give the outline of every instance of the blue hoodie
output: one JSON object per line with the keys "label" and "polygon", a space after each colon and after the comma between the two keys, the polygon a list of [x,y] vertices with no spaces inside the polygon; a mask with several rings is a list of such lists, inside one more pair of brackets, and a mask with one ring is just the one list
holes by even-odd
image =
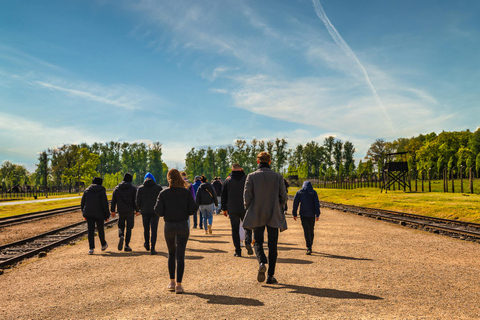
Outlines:
{"label": "blue hoodie", "polygon": [[147,172],[146,176],[145,174],[144,180],[146,180],[148,178],[152,179],[156,184],[156,181],[153,175],[154,174],[152,174],[149,172]]}
{"label": "blue hoodie", "polygon": [[297,215],[297,210],[300,203],[300,210],[299,214],[304,217],[319,217],[320,213],[320,206],[318,198],[318,194],[316,192],[313,188],[310,181],[304,181],[302,188],[295,194],[294,201],[292,213],[295,218]]}
{"label": "blue hoodie", "polygon": [[200,180],[196,180],[192,185],[194,194],[195,195],[194,198],[194,200],[198,189],[201,184],[201,181]]}

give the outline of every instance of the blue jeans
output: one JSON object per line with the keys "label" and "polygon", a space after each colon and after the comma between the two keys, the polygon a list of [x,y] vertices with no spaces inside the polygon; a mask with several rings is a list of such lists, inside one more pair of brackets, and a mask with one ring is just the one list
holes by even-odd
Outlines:
{"label": "blue jeans", "polygon": [[206,231],[208,225],[212,225],[213,221],[213,213],[215,209],[215,205],[212,203],[213,204],[205,205],[201,205],[199,206],[200,212],[203,216],[203,220],[204,228]]}

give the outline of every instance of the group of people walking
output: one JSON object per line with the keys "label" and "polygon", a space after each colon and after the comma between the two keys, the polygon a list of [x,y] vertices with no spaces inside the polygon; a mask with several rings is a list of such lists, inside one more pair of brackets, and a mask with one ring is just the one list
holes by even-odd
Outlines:
{"label": "group of people walking", "polygon": [[[132,184],[133,176],[126,172],[122,182],[114,189],[109,212],[106,191],[102,184],[102,178],[94,178],[91,185],[85,190],[81,203],[81,209],[88,225],[89,254],[93,254],[95,246],[94,239],[95,224],[97,227],[102,251],[108,249],[102,224],[118,212],[119,217],[118,228],[119,237],[118,250],[132,251],[129,245],[135,216],[141,213],[144,227],[144,248],[154,254],[158,253],[155,250],[159,217],[164,217],[164,233],[168,251],[168,266],[170,282],[166,288],[177,293],[184,293],[182,283],[185,265],[185,252],[190,232],[190,216],[193,215],[193,228],[203,227],[206,234],[212,234],[213,214],[221,211],[230,218],[235,257],[241,257],[240,230],[242,222],[245,230],[245,248],[250,256],[255,251],[258,262],[257,281],[272,284],[279,283],[274,276],[277,258],[277,246],[279,233],[288,228],[284,211],[287,201],[287,192],[284,178],[270,168],[271,158],[267,152],[260,152],[257,156],[258,169],[247,176],[239,164],[233,164],[231,173],[223,183],[217,178],[210,184],[204,176],[197,176],[191,184],[184,173],[180,173],[177,169],[170,169],[167,175],[168,188],[164,189],[156,183],[152,173],[147,173],[143,184],[137,189]],[[319,219],[320,212],[318,196],[308,180],[295,196],[292,214],[296,221],[299,212],[306,239],[307,254],[311,254],[313,241],[315,221]],[[266,230],[268,241],[268,259],[264,249],[264,236]],[[200,217],[197,221],[197,211]]]}

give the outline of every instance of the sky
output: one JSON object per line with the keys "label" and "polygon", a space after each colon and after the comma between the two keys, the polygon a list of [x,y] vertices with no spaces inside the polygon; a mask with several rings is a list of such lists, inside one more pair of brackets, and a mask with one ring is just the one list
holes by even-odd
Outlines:
{"label": "sky", "polygon": [[39,152],[66,144],[120,141],[149,143],[159,141],[163,146],[163,159],[169,167],[183,168],[186,153],[192,148],[220,147],[233,144],[236,139],[253,140],[287,139],[290,148],[312,141],[322,144],[326,136],[352,142],[356,148],[355,159],[362,159],[371,144],[379,137],[388,141],[432,132],[474,130],[479,127],[480,75],[480,1],[410,0],[265,0],[261,1],[221,0],[183,1],[125,0],[21,0],[1,0],[0,5],[0,164],[8,160],[34,171]]}

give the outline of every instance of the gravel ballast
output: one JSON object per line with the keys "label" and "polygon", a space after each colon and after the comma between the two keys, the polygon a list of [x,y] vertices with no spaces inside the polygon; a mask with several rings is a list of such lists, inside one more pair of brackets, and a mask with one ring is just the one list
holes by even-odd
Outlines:
{"label": "gravel ballast", "polygon": [[269,285],[256,282],[258,264],[254,256],[248,256],[244,249],[240,258],[234,257],[229,218],[214,214],[213,235],[205,235],[203,230],[193,229],[187,247],[186,269],[183,283],[186,294],[178,295],[165,290],[169,282],[166,247],[163,236],[163,220],[159,224],[158,255],[153,256],[143,248],[143,229],[141,217],[136,218],[131,245],[133,252],[118,252],[117,226],[105,231],[109,248],[102,253],[97,237],[95,255],[88,256],[88,241],[84,240],[55,250],[42,259],[35,258],[6,271],[0,278],[0,290],[1,294],[0,319],[227,319],[316,319],[480,319],[480,245],[337,211],[323,209],[320,220],[316,225],[313,255],[307,256],[300,220],[294,221],[291,215],[287,215],[289,229],[279,234],[279,256],[276,275],[279,285]]}

